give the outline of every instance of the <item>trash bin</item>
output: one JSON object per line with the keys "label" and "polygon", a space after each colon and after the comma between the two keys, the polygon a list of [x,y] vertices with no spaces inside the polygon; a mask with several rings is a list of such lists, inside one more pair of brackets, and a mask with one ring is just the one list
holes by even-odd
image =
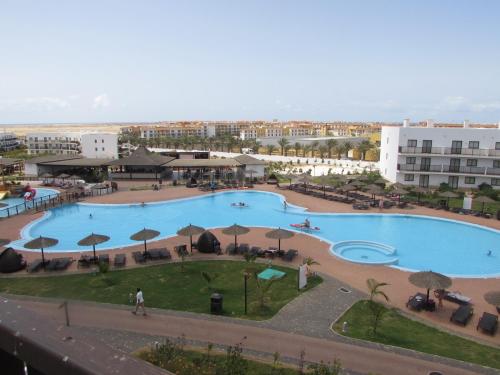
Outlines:
{"label": "trash bin", "polygon": [[223,306],[223,297],[221,294],[217,293],[213,293],[211,296],[211,300],[210,309],[211,314],[222,314]]}

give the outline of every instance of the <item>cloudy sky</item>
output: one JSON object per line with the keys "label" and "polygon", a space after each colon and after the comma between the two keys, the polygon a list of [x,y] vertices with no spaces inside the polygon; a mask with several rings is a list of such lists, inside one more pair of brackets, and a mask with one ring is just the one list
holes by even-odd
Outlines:
{"label": "cloudy sky", "polygon": [[320,0],[184,1],[129,1],[123,0],[45,1],[3,0],[0,14],[0,123],[32,123],[181,120],[282,119],[396,121],[409,117],[415,120],[433,118],[437,121],[461,121],[465,118],[481,122],[500,122],[500,1],[445,1]]}

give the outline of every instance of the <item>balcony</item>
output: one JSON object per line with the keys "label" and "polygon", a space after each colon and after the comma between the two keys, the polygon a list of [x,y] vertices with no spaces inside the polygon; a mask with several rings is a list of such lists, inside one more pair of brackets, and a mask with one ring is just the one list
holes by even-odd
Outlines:
{"label": "balcony", "polygon": [[447,155],[456,155],[477,156],[489,156],[490,151],[495,151],[493,150],[483,149],[461,148],[444,148],[444,154]]}
{"label": "balcony", "polygon": [[438,154],[438,155],[442,154],[442,148],[440,147],[404,147],[400,146],[399,148],[399,152],[403,154]]}
{"label": "balcony", "polygon": [[490,176],[500,176],[500,168],[484,167],[451,166],[449,165],[431,165],[409,164],[398,164],[398,171],[409,172],[434,173],[455,174],[485,175]]}

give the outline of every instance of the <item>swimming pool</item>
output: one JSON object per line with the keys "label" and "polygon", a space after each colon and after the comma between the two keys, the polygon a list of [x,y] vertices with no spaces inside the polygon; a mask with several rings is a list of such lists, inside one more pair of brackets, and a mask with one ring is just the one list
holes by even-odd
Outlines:
{"label": "swimming pool", "polygon": [[[7,210],[9,207],[13,210],[10,214],[16,214],[16,211],[11,208],[15,207],[16,205],[20,205],[18,208],[18,212],[21,212],[25,210],[24,201],[25,203],[24,197],[15,197],[11,196],[11,197],[1,200],[0,202],[8,205],[5,207],[0,207],[0,217],[8,217]],[[36,188],[36,194],[35,199],[37,204],[46,199],[49,195],[53,197],[57,194],[59,194],[58,190],[43,188]],[[30,208],[33,206],[33,202],[26,201],[26,208]]]}
{"label": "swimming pool", "polygon": [[[130,235],[145,227],[160,231],[162,238],[173,236],[179,228],[190,223],[208,228],[223,227],[237,223],[241,225],[259,227],[281,227],[294,230],[289,224],[302,222],[308,217],[313,226],[319,226],[320,230],[307,233],[333,244],[343,241],[369,241],[395,248],[398,262],[390,266],[410,270],[431,270],[453,276],[470,277],[490,277],[500,275],[500,231],[456,221],[419,216],[390,214],[331,214],[309,213],[302,208],[290,205],[285,211],[282,204],[283,196],[273,193],[253,191],[217,193],[198,197],[148,204],[143,207],[139,204],[109,205],[80,203],[67,205],[52,209],[42,218],[25,227],[22,232],[22,239],[13,243],[13,247],[20,248],[29,239],[41,235],[57,238],[61,242],[47,251],[86,251],[89,247],[80,247],[75,244],[91,232],[107,235],[111,237],[110,241],[97,248],[101,249],[138,244],[129,239]],[[232,207],[232,202],[246,202],[250,206],[244,208]],[[283,240],[283,247],[293,247],[293,240]],[[493,252],[492,256],[486,255],[489,250]]]}

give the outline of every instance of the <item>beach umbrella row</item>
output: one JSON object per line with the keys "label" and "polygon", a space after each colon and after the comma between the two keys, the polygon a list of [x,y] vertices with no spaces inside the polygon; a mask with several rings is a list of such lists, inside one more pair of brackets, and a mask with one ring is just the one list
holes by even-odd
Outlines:
{"label": "beach umbrella row", "polygon": [[177,231],[177,235],[178,235],[191,238],[190,239],[190,250],[192,254],[193,247],[193,243],[192,239],[193,235],[197,235],[202,233],[206,230],[204,228],[190,224],[189,225]]}

